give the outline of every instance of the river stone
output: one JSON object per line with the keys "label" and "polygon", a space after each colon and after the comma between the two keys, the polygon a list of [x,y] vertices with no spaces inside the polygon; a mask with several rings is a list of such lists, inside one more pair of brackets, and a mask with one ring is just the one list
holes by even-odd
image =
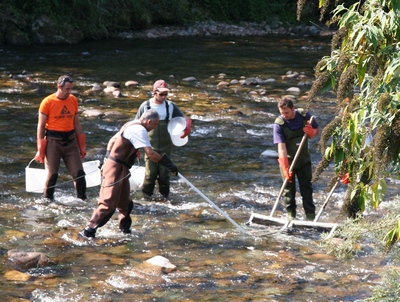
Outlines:
{"label": "river stone", "polygon": [[10,271],[9,271],[4,274],[4,278],[7,280],[14,281],[20,281],[25,282],[27,281],[32,277],[29,275],[16,270],[12,270]]}
{"label": "river stone", "polygon": [[16,250],[10,250],[7,254],[10,261],[26,269],[38,267],[43,267],[49,265],[53,265],[54,263],[53,261],[48,258],[45,254],[38,252],[27,252]]}
{"label": "river stone", "polygon": [[125,84],[125,86],[130,87],[136,87],[138,86],[138,82],[134,81],[127,81]]}
{"label": "river stone", "polygon": [[296,87],[291,87],[287,89],[286,92],[296,95],[299,95],[300,93],[300,88]]}
{"label": "river stone", "polygon": [[102,111],[98,109],[91,109],[83,111],[81,115],[85,116],[86,117],[101,117],[105,116],[105,113]]}
{"label": "river stone", "polygon": [[194,81],[198,80],[194,77],[187,77],[182,79],[184,81]]}
{"label": "river stone", "polygon": [[96,84],[93,85],[91,89],[91,90],[96,91],[101,91],[102,89],[100,85],[96,83]]}
{"label": "river stone", "polygon": [[128,117],[126,114],[116,111],[108,111],[104,113],[105,115],[105,117],[113,119],[124,119]]}
{"label": "river stone", "polygon": [[161,267],[162,272],[165,273],[169,273],[176,270],[176,266],[171,263],[167,258],[160,256],[156,256],[144,262],[151,264],[151,265]]}
{"label": "river stone", "polygon": [[260,156],[263,157],[269,157],[278,158],[278,152],[274,150],[266,150],[262,152]]}
{"label": "river stone", "polygon": [[266,80],[265,79],[264,84],[271,84],[276,82],[276,80],[272,78],[270,78]]}
{"label": "river stone", "polygon": [[259,84],[257,79],[255,78],[248,78],[244,81],[243,85],[257,85]]}
{"label": "river stone", "polygon": [[101,102],[97,99],[93,98],[89,99],[84,100],[84,103],[97,103]]}
{"label": "river stone", "polygon": [[103,92],[108,93],[113,93],[115,91],[119,91],[119,89],[115,87],[111,86],[107,86],[107,87],[103,89]]}
{"label": "river stone", "polygon": [[217,84],[217,88],[225,88],[230,85],[229,83],[225,81],[222,81]]}
{"label": "river stone", "polygon": [[120,84],[119,82],[111,81],[107,81],[103,82],[103,85],[109,87],[120,88]]}

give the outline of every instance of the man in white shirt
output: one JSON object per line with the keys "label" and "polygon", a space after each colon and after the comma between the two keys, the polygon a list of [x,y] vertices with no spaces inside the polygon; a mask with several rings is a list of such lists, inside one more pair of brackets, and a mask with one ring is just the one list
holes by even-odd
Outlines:
{"label": "man in white shirt", "polygon": [[124,233],[131,233],[130,229],[132,222],[130,215],[133,208],[133,203],[130,197],[130,181],[129,183],[130,170],[137,156],[138,148],[142,149],[150,160],[165,166],[171,172],[178,173],[178,169],[171,161],[166,154],[161,155],[153,150],[149,141],[148,132],[157,127],[159,120],[159,114],[154,110],[148,110],[139,120],[135,120],[127,123],[121,128],[119,132],[110,139],[107,148],[107,159],[104,164],[98,207],[94,210],[91,218],[86,228],[78,234],[87,238],[94,237],[97,229],[107,223],[117,209],[118,211],[118,222],[120,230]]}

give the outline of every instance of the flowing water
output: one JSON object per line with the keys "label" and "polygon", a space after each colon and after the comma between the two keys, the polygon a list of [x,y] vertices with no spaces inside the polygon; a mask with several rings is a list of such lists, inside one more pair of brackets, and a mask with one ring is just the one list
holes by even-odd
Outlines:
{"label": "flowing water", "polygon": [[[246,224],[252,212],[269,215],[282,184],[276,159],[260,155],[264,150],[275,150],[272,140],[272,125],[277,114],[276,99],[293,86],[300,86],[302,96],[309,89],[315,63],[324,55],[329,55],[329,40],[316,40],[288,37],[192,38],[145,41],[99,41],[67,46],[38,46],[26,48],[0,48],[0,67],[2,72],[0,82],[0,166],[0,227],[1,275],[0,290],[3,301],[177,301],[352,301],[370,296],[373,287],[380,279],[382,258],[367,253],[351,261],[339,261],[319,248],[320,232],[313,229],[276,233],[277,228]],[[99,187],[88,188],[88,203],[76,200],[70,179],[62,166],[54,203],[42,199],[40,193],[25,192],[25,168],[36,153],[37,109],[42,98],[55,91],[55,79],[66,72],[75,78],[75,91],[79,96],[80,110],[99,109],[108,114],[103,118],[80,117],[87,139],[87,161],[102,160],[108,140],[124,122],[133,116],[141,102],[149,98],[152,83],[161,77],[169,82],[172,90],[169,97],[194,121],[189,141],[185,146],[174,149],[172,158],[185,178],[249,233],[264,234],[256,237],[244,234],[179,177],[172,177],[172,200],[168,202],[143,202],[139,192],[131,192],[135,203],[132,235],[119,234],[115,217],[99,231],[95,240],[87,241],[76,235],[86,224],[97,202]],[[22,268],[9,260],[7,252],[13,249],[26,252],[42,252],[55,263],[42,267]],[[334,100],[326,95],[309,107],[322,127],[334,116]],[[106,80],[120,82],[122,95],[118,98],[103,93],[96,95],[84,93],[96,83],[101,84]],[[332,197],[320,220],[327,222],[332,221],[339,211],[345,187],[340,185]],[[168,273],[149,269],[143,262],[155,256],[163,256],[176,266],[176,270]],[[223,88],[216,87],[221,82],[242,78],[258,77],[266,82],[260,85],[233,85]],[[329,175],[314,183],[317,211],[327,196],[325,189]],[[309,79],[291,81],[280,78],[289,70],[305,73]],[[314,164],[318,163],[321,155],[317,148],[318,138],[310,142]],[[127,80],[138,81],[139,87],[124,87]],[[284,218],[284,208],[279,204],[275,216]],[[299,198],[298,209],[300,220],[303,216]],[[194,81],[182,81],[188,77],[195,77]],[[297,103],[298,108],[308,103]]]}

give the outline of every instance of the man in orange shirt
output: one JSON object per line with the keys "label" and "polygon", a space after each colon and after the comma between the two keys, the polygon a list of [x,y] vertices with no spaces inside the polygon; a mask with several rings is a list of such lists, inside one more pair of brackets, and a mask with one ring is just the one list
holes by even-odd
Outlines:
{"label": "man in orange shirt", "polygon": [[37,146],[38,150],[35,156],[35,160],[41,163],[44,162],[48,173],[44,189],[44,197],[54,201],[54,193],[57,180],[60,163],[60,159],[62,158],[70,174],[74,178],[74,183],[78,198],[86,200],[86,181],[81,158],[86,157],[86,140],[80,123],[78,117],[78,102],[76,97],[71,93],[73,86],[73,80],[70,76],[64,75],[57,80],[57,91],[43,99],[39,108],[39,113],[37,133]]}

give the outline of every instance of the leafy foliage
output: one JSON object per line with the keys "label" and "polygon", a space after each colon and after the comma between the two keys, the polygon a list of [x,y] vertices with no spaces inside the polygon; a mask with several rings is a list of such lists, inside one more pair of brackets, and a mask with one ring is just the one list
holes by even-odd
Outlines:
{"label": "leafy foliage", "polygon": [[[8,23],[20,24],[25,19],[26,31],[34,21],[43,17],[51,19],[59,31],[63,32],[67,28],[71,33],[74,29],[82,31],[86,38],[105,38],[112,32],[124,30],[138,30],[156,26],[187,26],[199,21],[211,20],[229,23],[235,23],[243,21],[252,22],[259,22],[283,20],[293,23],[297,22],[295,17],[296,11],[295,2],[288,0],[200,0],[160,0],[156,1],[140,0],[40,0],[2,0],[0,4],[0,28],[6,28]],[[312,16],[316,9],[307,11],[307,16]]]}
{"label": "leafy foliage", "polygon": [[[333,10],[332,20],[337,20],[339,29],[332,41],[331,55],[323,58],[316,67],[316,80],[310,92],[310,101],[315,100],[317,93],[331,88],[337,95],[337,108],[338,116],[323,130],[320,143],[325,156],[314,175],[317,179],[329,162],[333,162],[337,174],[336,178],[346,172],[350,174],[351,180],[345,202],[342,209],[349,217],[356,217],[357,212],[363,212],[367,205],[377,208],[382,201],[387,189],[386,178],[390,176],[398,176],[400,169],[400,62],[399,58],[400,36],[400,0],[367,0],[355,2],[347,8],[342,3]],[[386,237],[388,245],[400,239],[400,226],[398,222]],[[320,5],[326,5],[326,0],[320,0]]]}

